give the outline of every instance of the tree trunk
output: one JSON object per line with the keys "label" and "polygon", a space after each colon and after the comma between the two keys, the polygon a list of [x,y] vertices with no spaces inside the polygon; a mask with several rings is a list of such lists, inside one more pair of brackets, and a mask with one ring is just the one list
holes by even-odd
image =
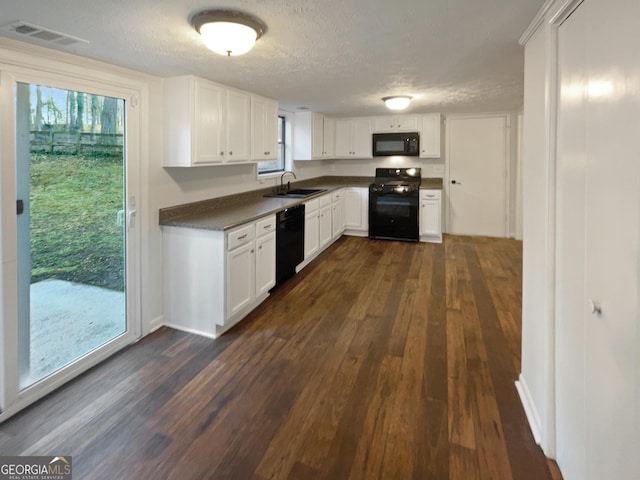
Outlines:
{"label": "tree trunk", "polygon": [[95,133],[96,129],[97,122],[100,114],[100,110],[99,97],[93,94],[91,96],[91,134]]}
{"label": "tree trunk", "polygon": [[[103,107],[101,115],[101,133],[106,134],[115,134],[117,126],[116,122],[117,116],[117,99],[110,97],[104,97]],[[115,138],[103,138],[104,143],[110,144],[115,142]]]}
{"label": "tree trunk", "polygon": [[36,103],[35,110],[34,127],[36,131],[40,131],[42,128],[42,120],[43,122],[42,111],[43,107],[42,98],[41,86],[37,84],[36,89]]}
{"label": "tree trunk", "polygon": [[67,92],[68,98],[68,107],[67,128],[70,131],[74,131],[76,124],[76,92],[70,91]]}
{"label": "tree trunk", "polygon": [[75,120],[75,126],[74,130],[79,131],[83,131],[84,106],[85,100],[85,94],[81,92],[77,92],[77,114]]}

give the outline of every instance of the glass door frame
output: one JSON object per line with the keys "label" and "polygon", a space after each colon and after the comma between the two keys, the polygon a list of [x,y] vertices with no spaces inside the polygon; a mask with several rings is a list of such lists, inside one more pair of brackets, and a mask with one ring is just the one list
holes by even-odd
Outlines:
{"label": "glass door frame", "polygon": [[[99,80],[97,74],[82,76],[62,73],[44,72],[28,67],[23,68],[0,63],[0,183],[2,187],[0,195],[0,225],[2,229],[0,244],[0,422],[84,372],[140,338],[141,330],[140,297],[140,228],[136,213],[140,199],[140,181],[139,173],[141,142],[141,115],[139,105],[140,89],[124,86],[118,82],[109,83]],[[125,103],[125,135],[124,150],[126,221],[126,331],[114,339],[27,388],[19,390],[17,253],[16,176],[16,118],[15,91],[17,83],[37,84],[58,88],[123,99]]]}

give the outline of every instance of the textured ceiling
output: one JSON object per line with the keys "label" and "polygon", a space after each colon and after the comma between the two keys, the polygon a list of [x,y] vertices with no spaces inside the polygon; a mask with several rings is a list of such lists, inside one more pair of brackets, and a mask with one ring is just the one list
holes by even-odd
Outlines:
{"label": "textured ceiling", "polygon": [[[386,95],[409,94],[416,97],[408,112],[468,113],[513,110],[522,105],[523,79],[523,49],[517,41],[545,0],[234,0],[221,1],[193,0],[1,0],[0,26],[20,20],[90,41],[54,48],[160,76],[192,74],[280,100],[282,107],[290,111],[302,107],[337,116],[388,114],[380,99]],[[243,10],[261,18],[269,28],[252,51],[241,57],[221,57],[206,49],[187,19],[198,10],[220,7]],[[3,36],[24,39],[6,31],[0,31]]]}

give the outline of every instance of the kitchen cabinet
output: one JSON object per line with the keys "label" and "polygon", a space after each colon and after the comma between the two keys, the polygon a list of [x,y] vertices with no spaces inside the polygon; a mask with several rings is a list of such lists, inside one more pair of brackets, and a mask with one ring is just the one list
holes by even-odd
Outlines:
{"label": "kitchen cabinet", "polygon": [[332,209],[331,194],[327,194],[319,198],[319,236],[320,252],[331,243],[333,238],[332,223]]}
{"label": "kitchen cabinet", "polygon": [[226,104],[223,118],[227,118],[223,124],[225,135],[225,145],[220,151],[227,162],[246,162],[250,160],[251,132],[251,99],[248,93],[236,90],[226,89],[225,100],[226,98]]}
{"label": "kitchen cabinet", "polygon": [[426,190],[420,190],[420,205],[419,228],[420,240],[423,241],[442,243],[442,205],[441,190]]}
{"label": "kitchen cabinet", "polygon": [[346,187],[344,193],[344,212],[345,234],[349,235],[368,236],[368,188],[356,187]]}
{"label": "kitchen cabinet", "polygon": [[231,162],[248,162],[250,157],[250,97],[248,93],[226,87],[206,80],[191,76],[167,78],[164,83],[164,109],[171,114],[164,115],[165,143],[164,167],[186,167],[221,164]]}
{"label": "kitchen cabinet", "polygon": [[420,158],[441,158],[441,115],[437,113],[435,114],[423,114],[420,118]]}
{"label": "kitchen cabinet", "polygon": [[304,259],[307,260],[314,257],[318,253],[320,246],[320,236],[319,225],[320,221],[319,212],[319,199],[313,199],[304,203],[305,207],[305,226],[304,249]]}
{"label": "kitchen cabinet", "polygon": [[344,189],[340,189],[333,192],[331,196],[332,198],[332,239],[337,239],[343,234],[344,228],[343,201]]}
{"label": "kitchen cabinet", "polygon": [[164,109],[172,114],[165,116],[165,149],[164,166],[193,166],[217,164],[229,162],[245,162],[249,160],[250,120],[250,98],[248,93],[228,88],[221,85],[191,76],[182,76],[165,80],[164,91]]}
{"label": "kitchen cabinet", "polygon": [[364,117],[362,118],[348,118],[336,119],[335,124],[335,156],[341,158],[372,158],[372,132],[371,119]]}
{"label": "kitchen cabinet", "polygon": [[165,324],[170,327],[214,338],[241,320],[269,295],[269,291],[275,284],[275,215],[270,215],[255,222],[251,222],[228,231],[224,231],[163,226],[163,241],[165,272]]}
{"label": "kitchen cabinet", "polygon": [[277,159],[278,151],[278,105],[276,101],[255,95],[251,95],[251,160],[256,161],[264,161]]}
{"label": "kitchen cabinet", "polygon": [[335,154],[335,120],[315,112],[296,112],[294,122],[294,160],[311,160],[333,158]]}
{"label": "kitchen cabinet", "polygon": [[375,117],[373,123],[373,133],[384,132],[401,132],[405,131],[410,132],[415,132],[419,130],[419,120],[418,115],[389,115],[387,116],[383,116]]}

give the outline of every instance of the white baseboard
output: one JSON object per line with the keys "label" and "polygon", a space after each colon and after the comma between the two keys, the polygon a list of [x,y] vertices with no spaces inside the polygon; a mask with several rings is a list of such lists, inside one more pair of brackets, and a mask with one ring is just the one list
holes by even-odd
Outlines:
{"label": "white baseboard", "polygon": [[149,332],[147,333],[151,333],[157,330],[163,326],[164,326],[164,317],[165,316],[161,315],[151,320],[149,324]]}
{"label": "white baseboard", "polygon": [[524,377],[520,373],[519,380],[514,383],[518,392],[528,420],[531,431],[536,442],[539,446],[541,443],[541,426],[540,417],[534,403]]}
{"label": "white baseboard", "polygon": [[183,326],[177,325],[170,323],[164,323],[164,326],[180,331],[205,337],[212,339],[216,339],[216,335],[211,334],[210,332],[206,332],[195,329],[187,328]]}

